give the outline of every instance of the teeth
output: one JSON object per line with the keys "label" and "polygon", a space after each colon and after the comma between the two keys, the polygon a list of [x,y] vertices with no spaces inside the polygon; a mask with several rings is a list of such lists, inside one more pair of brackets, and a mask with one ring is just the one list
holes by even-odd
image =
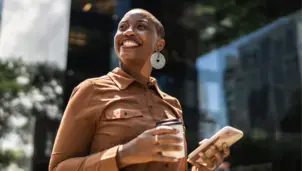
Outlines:
{"label": "teeth", "polygon": [[123,45],[127,47],[135,47],[139,45],[135,42],[130,40],[127,40],[123,42]]}

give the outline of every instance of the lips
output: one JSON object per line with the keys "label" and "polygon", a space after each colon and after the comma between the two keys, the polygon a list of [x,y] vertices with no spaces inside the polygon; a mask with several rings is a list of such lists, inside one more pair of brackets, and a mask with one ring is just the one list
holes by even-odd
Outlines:
{"label": "lips", "polygon": [[141,45],[137,40],[131,39],[126,39],[121,42],[121,47],[126,48],[135,48],[140,46]]}
{"label": "lips", "polygon": [[127,47],[137,47],[140,45],[136,42],[131,40],[126,40],[122,42],[122,46]]}

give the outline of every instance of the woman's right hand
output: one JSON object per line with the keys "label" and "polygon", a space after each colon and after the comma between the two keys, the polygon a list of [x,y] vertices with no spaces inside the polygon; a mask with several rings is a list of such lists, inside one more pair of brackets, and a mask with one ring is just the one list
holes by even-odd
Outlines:
{"label": "woman's right hand", "polygon": [[123,168],[129,165],[150,162],[177,162],[178,159],[171,157],[162,156],[161,152],[168,151],[181,151],[183,147],[179,143],[183,142],[184,140],[176,136],[179,130],[166,126],[159,126],[159,127],[145,131],[137,137],[119,148],[118,153],[118,163],[120,168]]}

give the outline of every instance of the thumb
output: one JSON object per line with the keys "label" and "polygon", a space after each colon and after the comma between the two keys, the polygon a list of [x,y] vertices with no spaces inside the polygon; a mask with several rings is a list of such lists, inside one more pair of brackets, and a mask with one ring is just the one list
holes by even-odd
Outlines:
{"label": "thumb", "polygon": [[206,142],[207,141],[209,140],[207,139],[203,139],[203,140],[199,142],[199,146],[200,145]]}

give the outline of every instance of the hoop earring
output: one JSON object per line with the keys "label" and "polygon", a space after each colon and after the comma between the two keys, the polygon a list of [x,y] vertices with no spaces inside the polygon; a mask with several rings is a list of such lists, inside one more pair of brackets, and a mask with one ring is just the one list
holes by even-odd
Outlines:
{"label": "hoop earring", "polygon": [[156,52],[152,54],[150,60],[151,64],[154,69],[158,69],[158,70],[163,68],[165,66],[166,62],[166,60],[163,54],[159,52]]}

